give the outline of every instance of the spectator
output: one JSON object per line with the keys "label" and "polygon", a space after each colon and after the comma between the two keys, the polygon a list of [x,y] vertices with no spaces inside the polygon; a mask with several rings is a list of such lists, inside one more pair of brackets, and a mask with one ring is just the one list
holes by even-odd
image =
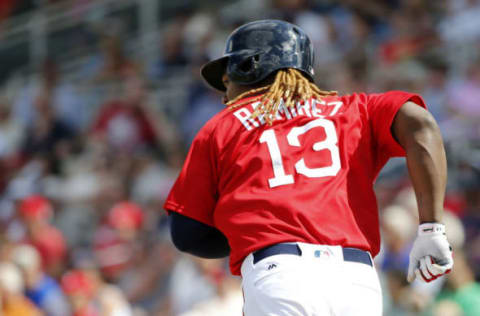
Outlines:
{"label": "spectator", "polygon": [[101,316],[99,307],[94,300],[96,294],[95,291],[95,287],[92,281],[84,270],[72,270],[67,272],[62,276],[61,283],[62,289],[66,294],[70,302],[71,307],[73,311],[73,316]]}
{"label": "spectator", "polygon": [[71,127],[58,119],[51,104],[51,95],[47,93],[37,96],[35,103],[37,114],[27,131],[26,139],[23,145],[23,153],[28,157],[41,153],[48,155],[48,156],[52,162],[57,162],[62,159],[63,156],[71,150],[73,139],[75,135]]}
{"label": "spectator", "polygon": [[181,256],[174,268],[171,275],[169,292],[170,296],[171,307],[174,315],[180,315],[189,311],[197,304],[214,298],[216,294],[217,289],[214,278],[207,272],[217,270],[223,262],[222,260],[209,260],[186,256]]}
{"label": "spectator", "polygon": [[139,206],[134,203],[126,201],[117,204],[108,212],[107,222],[109,226],[115,230],[122,239],[127,240],[134,240],[137,238],[139,230],[142,228],[144,221],[144,217],[143,210]]}
{"label": "spectator", "polygon": [[445,301],[452,302],[461,309],[461,314],[457,315],[470,316],[476,316],[480,310],[480,284],[475,281],[473,272],[467,261],[463,252],[458,250],[455,255],[455,269],[452,270],[451,274],[447,279],[447,284],[444,290],[439,294],[433,307],[433,309],[437,314],[440,310],[439,305]]}
{"label": "spectator", "polygon": [[38,195],[33,195],[24,199],[19,203],[18,210],[20,217],[26,228],[26,235],[24,241],[31,244],[36,247],[40,254],[42,259],[42,266],[49,275],[56,276],[61,272],[65,263],[67,252],[67,246],[61,232],[54,226],[50,222],[53,215],[53,208],[50,202],[42,196]]}
{"label": "spectator", "polygon": [[177,263],[178,255],[172,248],[169,241],[164,238],[164,233],[148,243],[142,245],[142,249],[137,253],[131,266],[121,277],[118,283],[121,288],[127,296],[130,302],[135,306],[154,313],[160,313],[160,315],[171,315],[171,303],[168,296],[169,284],[171,276],[172,270]]}
{"label": "spectator", "polygon": [[130,266],[138,249],[139,240],[138,239],[140,231],[143,225],[143,212],[139,206],[133,203],[125,201],[117,204],[111,208],[106,217],[106,221],[100,226],[95,234],[94,241],[94,252],[102,274],[110,281],[116,281]]}
{"label": "spectator", "polygon": [[[463,214],[462,220],[465,229],[466,241],[465,247],[466,253],[474,271],[476,278],[480,280],[480,171],[470,163],[463,159],[458,169],[460,189],[463,193],[466,204]],[[468,155],[472,155],[471,151]]]}
{"label": "spectator", "polygon": [[423,25],[422,20],[422,16],[412,15],[408,12],[403,10],[395,10],[391,17],[392,34],[390,34],[389,39],[380,46],[380,55],[383,61],[387,64],[394,64],[402,60],[413,58],[418,55],[428,47],[434,40],[431,30]]}
{"label": "spectator", "polygon": [[23,141],[25,135],[24,126],[17,120],[12,116],[11,105],[9,100],[5,97],[0,97],[0,159],[4,160],[15,159],[20,150],[20,145]]}
{"label": "spectator", "polygon": [[102,105],[93,125],[92,130],[93,137],[101,142],[106,143],[112,150],[131,152],[145,147],[150,148],[155,147],[157,134],[156,136],[155,128],[151,121],[151,117],[146,109],[144,104],[145,92],[144,83],[140,80],[132,79],[125,82],[125,96]]}
{"label": "spectator", "polygon": [[381,266],[382,270],[389,271],[389,270],[404,271],[408,268],[410,248],[411,248],[411,242],[415,234],[415,225],[416,219],[407,209],[399,205],[394,204],[386,208],[382,213],[382,239],[384,242],[384,248],[385,250],[381,257],[382,259]]}
{"label": "spectator", "polygon": [[209,278],[216,289],[217,295],[205,301],[194,305],[190,311],[181,314],[181,316],[200,316],[204,315],[215,316],[232,315],[230,316],[238,315],[238,316],[242,315],[243,301],[243,297],[239,285],[240,280],[232,276],[228,276],[226,271],[221,265],[223,261],[208,261],[204,260],[202,263],[203,271],[207,278]]}
{"label": "spectator", "polygon": [[0,265],[0,298],[1,304],[0,309],[2,316],[41,316],[43,315],[23,294],[24,285],[21,273],[13,263],[3,262]]}
{"label": "spectator", "polygon": [[471,41],[479,40],[480,34],[480,20],[476,19],[476,18],[480,12],[480,3],[475,0],[470,0],[460,1],[450,0],[446,2],[449,7],[446,12],[447,14],[439,25],[439,34],[441,35],[442,39],[453,44],[462,43],[471,43]]}
{"label": "spectator", "polygon": [[476,63],[472,64],[468,70],[466,77],[453,81],[448,88],[447,92],[449,108],[453,115],[453,121],[449,127],[458,129],[449,133],[455,133],[457,139],[461,139],[463,137],[479,140],[480,138],[480,132],[477,123],[480,118],[480,108],[478,105],[478,100],[480,97],[480,57]]}
{"label": "spectator", "polygon": [[10,100],[6,97],[0,96],[0,167],[4,170],[0,178],[0,190],[3,190],[14,173],[16,169],[20,166],[22,161],[21,152],[21,144],[23,143],[25,136],[25,130],[23,124],[12,115],[12,110]]}
{"label": "spectator", "polygon": [[429,105],[429,109],[437,121],[441,124],[448,119],[449,114],[447,94],[448,82],[448,73],[449,67],[445,62],[434,58],[428,65],[429,70],[428,75],[428,81],[423,94],[424,98]]}
{"label": "spectator", "polygon": [[114,83],[118,81],[124,80],[130,77],[137,77],[140,73],[140,66],[126,56],[124,49],[124,44],[120,35],[122,27],[116,20],[109,20],[104,26],[100,40],[100,48],[102,55],[101,65],[97,73],[94,78],[94,82],[99,83]]}
{"label": "spectator", "polygon": [[177,71],[188,64],[189,61],[186,55],[186,51],[184,50],[183,35],[185,26],[188,19],[187,15],[181,14],[171,23],[167,27],[164,33],[165,34],[161,41],[162,45],[162,56],[156,63],[154,66],[154,71],[153,75],[158,78],[164,78],[170,76],[174,76]]}
{"label": "spectator", "polygon": [[25,282],[25,295],[39,308],[44,311],[46,316],[67,316],[71,314],[68,303],[57,281],[45,273],[42,269],[42,265],[41,258],[38,252],[34,247],[27,245],[20,245],[15,247],[11,255],[12,257],[12,261],[22,270]]}
{"label": "spectator", "polygon": [[211,118],[216,113],[224,107],[219,96],[215,92],[209,91],[204,91],[204,93],[198,96],[191,106],[191,110],[184,116],[182,124],[182,132],[186,143],[190,144],[196,134],[203,124]]}
{"label": "spectator", "polygon": [[92,283],[95,290],[96,296],[96,301],[99,310],[99,314],[103,316],[131,316],[132,314],[131,308],[129,303],[126,299],[120,288],[112,284],[106,283],[96,269],[88,269],[84,270],[87,275]]}
{"label": "spectator", "polygon": [[74,131],[79,131],[84,128],[89,114],[86,106],[80,102],[82,98],[72,83],[63,79],[57,63],[53,58],[47,58],[41,66],[40,73],[32,78],[26,85],[22,92],[13,101],[13,113],[15,118],[25,125],[29,125],[35,122],[37,117],[43,115],[38,113],[43,111],[43,109],[38,109],[39,100],[48,98],[49,106],[57,119]]}

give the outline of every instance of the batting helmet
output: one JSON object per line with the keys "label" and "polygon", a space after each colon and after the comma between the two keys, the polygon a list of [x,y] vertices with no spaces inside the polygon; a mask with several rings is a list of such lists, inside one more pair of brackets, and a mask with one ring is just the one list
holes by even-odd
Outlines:
{"label": "batting helmet", "polygon": [[227,40],[223,57],[206,63],[201,69],[201,73],[206,82],[215,89],[222,91],[226,90],[221,78],[225,72],[231,81],[243,85],[248,85],[257,83],[264,79],[273,72],[280,69],[289,68],[297,69],[303,72],[307,78],[313,81],[314,72],[313,68],[314,62],[314,51],[310,40],[303,30],[290,23],[278,20],[261,20],[246,24],[234,30]]}

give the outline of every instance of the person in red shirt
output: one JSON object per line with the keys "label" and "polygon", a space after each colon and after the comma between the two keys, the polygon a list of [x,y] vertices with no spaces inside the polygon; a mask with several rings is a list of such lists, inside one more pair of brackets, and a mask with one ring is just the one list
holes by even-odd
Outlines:
{"label": "person in red shirt", "polygon": [[124,91],[124,95],[120,98],[112,100],[102,105],[94,122],[92,128],[92,134],[95,139],[104,142],[112,148],[117,150],[129,152],[141,148],[152,148],[156,146],[157,136],[155,127],[152,123],[152,118],[145,104],[145,97],[146,95],[145,84],[140,78],[130,78],[124,82],[123,87]]}
{"label": "person in red shirt", "polygon": [[26,228],[26,235],[24,241],[34,246],[39,252],[42,258],[42,265],[46,272],[52,276],[56,276],[63,270],[63,266],[67,255],[67,247],[65,239],[61,231],[51,224],[50,222],[53,217],[53,207],[48,199],[40,195],[34,194],[25,198],[19,203],[18,210],[20,217]]}
{"label": "person in red shirt", "polygon": [[398,91],[375,94],[356,93],[339,97],[336,92],[320,90],[313,82],[313,48],[306,34],[297,26],[279,20],[263,20],[245,24],[234,31],[227,40],[224,57],[207,63],[202,69],[203,78],[214,88],[224,92],[227,107],[207,122],[194,139],[182,170],[164,205],[169,214],[172,239],[179,250],[207,258],[230,256],[231,273],[243,276],[244,315],[382,315],[381,291],[372,259],[380,249],[379,219],[373,184],[381,169],[391,157],[406,156],[409,172],[418,199],[420,226],[410,256],[408,280],[420,279],[428,282],[450,271],[453,264],[452,254],[441,223],[446,179],[446,158],[439,129],[419,95]]}
{"label": "person in red shirt", "polygon": [[95,303],[95,285],[87,273],[82,270],[69,270],[61,277],[61,285],[64,292],[68,297],[73,311],[72,316],[100,316],[99,310]]}
{"label": "person in red shirt", "polygon": [[104,224],[100,225],[95,233],[93,245],[94,249],[94,253],[99,265],[101,273],[110,281],[115,280],[131,267],[136,252],[138,247],[138,239],[144,224],[144,214],[142,209],[135,203],[128,201],[123,201],[115,204],[109,211]]}

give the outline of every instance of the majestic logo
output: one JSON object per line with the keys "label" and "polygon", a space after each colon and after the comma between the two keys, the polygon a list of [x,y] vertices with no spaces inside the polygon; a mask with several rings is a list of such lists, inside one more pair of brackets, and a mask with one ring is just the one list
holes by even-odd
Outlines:
{"label": "majestic logo", "polygon": [[274,263],[270,264],[269,264],[267,268],[267,270],[271,270],[277,267],[278,266]]}

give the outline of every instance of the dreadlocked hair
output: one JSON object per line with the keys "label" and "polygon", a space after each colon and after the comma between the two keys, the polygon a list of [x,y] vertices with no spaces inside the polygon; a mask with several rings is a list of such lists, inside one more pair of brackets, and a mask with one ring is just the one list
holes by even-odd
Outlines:
{"label": "dreadlocked hair", "polygon": [[[309,81],[300,71],[292,68],[280,69],[276,74],[273,83],[257,88],[252,89],[241,94],[234,99],[225,103],[231,110],[253,102],[260,101],[260,103],[255,109],[250,118],[255,118],[259,116],[263,117],[266,121],[268,125],[272,125],[278,112],[279,106],[283,103],[285,107],[294,107],[296,103],[302,100],[309,100],[313,97],[319,100],[326,96],[336,95],[338,91],[325,91],[318,88],[314,83]],[[250,99],[239,102],[241,99],[258,94],[258,95]]]}

